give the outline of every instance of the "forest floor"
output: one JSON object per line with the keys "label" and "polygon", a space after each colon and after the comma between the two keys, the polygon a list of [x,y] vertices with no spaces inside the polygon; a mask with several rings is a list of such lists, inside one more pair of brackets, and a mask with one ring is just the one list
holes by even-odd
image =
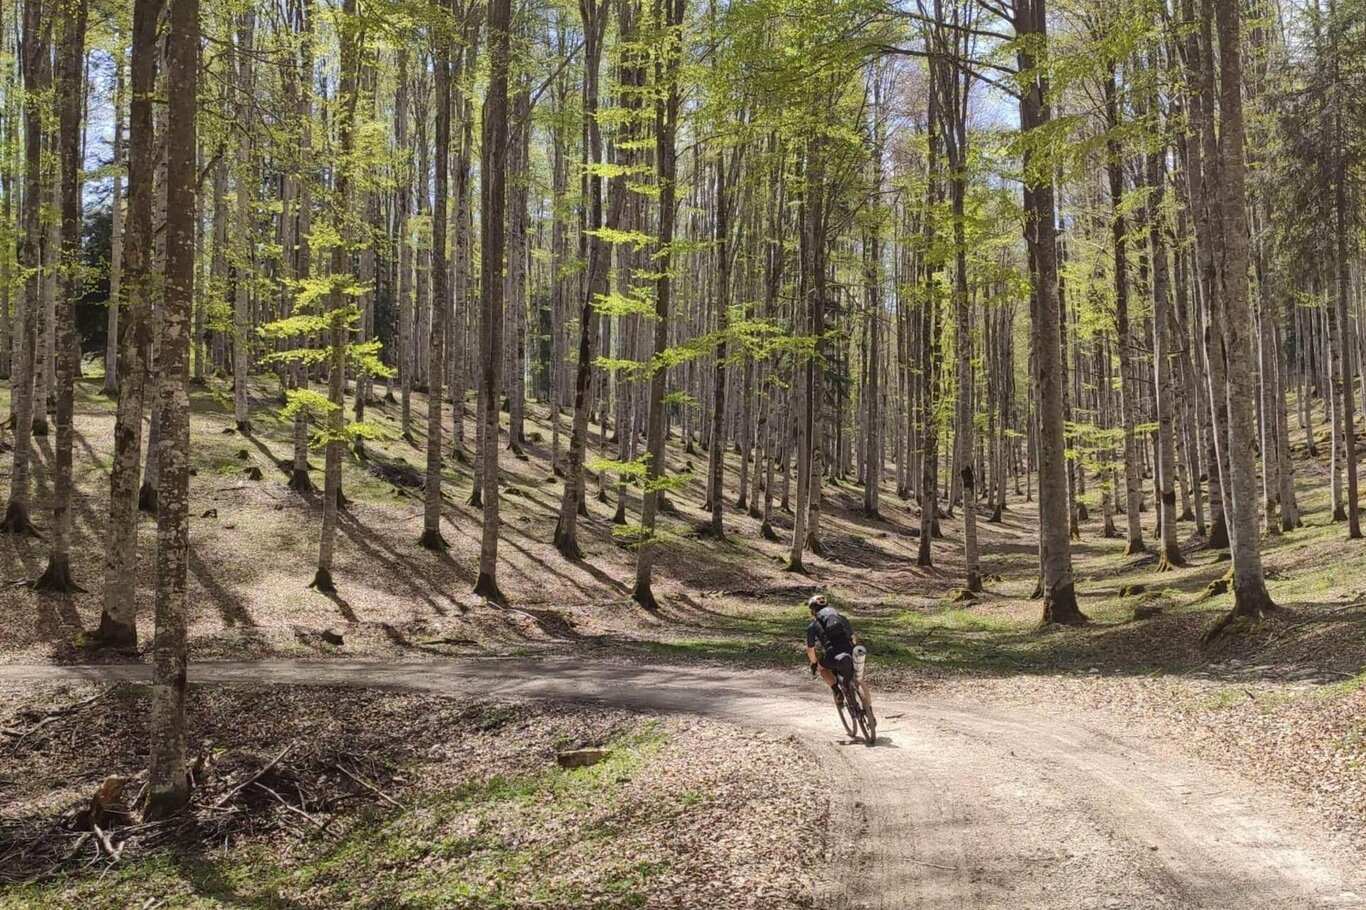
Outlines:
{"label": "forest floor", "polygon": [[[468,467],[448,458],[444,533],[452,546],[448,555],[420,550],[423,397],[414,397],[415,444],[399,439],[397,404],[373,405],[366,411],[388,438],[368,443],[366,459],[348,459],[336,569],[340,595],[329,599],[307,589],[316,555],[320,500],[286,489],[291,429],[277,420],[273,381],[253,385],[253,434],[233,431],[230,394],[215,384],[193,396],[191,631],[193,660],[434,661],[491,654],[552,660],[560,655],[635,663],[787,668],[802,667],[803,599],[814,590],[828,591],[870,646],[874,687],[894,698],[951,700],[1009,710],[1045,707],[1093,730],[1169,747],[1228,776],[1240,786],[1301,809],[1357,868],[1366,868],[1366,720],[1366,547],[1328,519],[1326,468],[1298,451],[1295,463],[1306,527],[1263,542],[1270,589],[1285,614],[1206,651],[1199,636],[1229,604],[1203,593],[1228,567],[1192,536],[1185,548],[1190,568],[1159,574],[1154,555],[1123,556],[1123,541],[1102,538],[1096,502],[1074,548],[1079,595],[1092,622],[1085,628],[1038,630],[1039,603],[1028,599],[1035,582],[1036,517],[1031,504],[1015,496],[1002,524],[979,523],[988,591],[972,603],[952,600],[962,578],[960,522],[946,518],[933,571],[915,567],[917,509],[884,492],[881,518],[861,514],[862,487],[846,482],[826,485],[825,557],[808,557],[806,577],[785,572],[786,540],[764,541],[755,520],[728,504],[725,541],[699,535],[705,454],[670,450],[670,468],[699,474],[673,498],[680,514],[665,518],[656,574],[660,611],[646,613],[629,600],[635,554],[613,534],[613,505],[590,499],[591,517],[580,525],[585,561],[565,562],[550,544],[560,487],[549,466],[549,430],[543,408],[530,408],[525,461],[505,452],[500,582],[509,606],[488,605],[472,595],[479,541],[479,511],[465,504],[471,481]],[[113,410],[93,379],[81,382],[77,405],[77,538],[72,571],[89,594],[38,598],[20,584],[39,575],[45,558],[42,541],[0,539],[0,661],[18,666],[84,664],[101,658],[79,647],[80,633],[98,620]],[[151,561],[144,558],[140,631],[149,639],[152,613]],[[34,513],[42,525],[48,487],[41,468]],[[727,502],[736,500],[736,455],[728,452]],[[152,522],[143,520],[143,554],[155,545]],[[774,527],[786,539],[791,519],[781,515]],[[50,458],[50,441],[39,440],[39,462]],[[1135,619],[1135,607],[1161,608],[1148,618]],[[627,500],[633,521],[639,512],[633,487]],[[1176,897],[1167,906],[1210,906]],[[57,697],[41,686],[31,698]]]}

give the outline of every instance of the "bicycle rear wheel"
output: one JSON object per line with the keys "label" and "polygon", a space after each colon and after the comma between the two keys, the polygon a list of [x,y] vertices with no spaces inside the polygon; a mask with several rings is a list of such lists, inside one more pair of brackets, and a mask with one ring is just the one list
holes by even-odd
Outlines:
{"label": "bicycle rear wheel", "polygon": [[874,745],[876,738],[876,723],[870,712],[863,704],[856,684],[850,684],[847,689],[848,693],[846,697],[862,736],[866,745],[870,746]]}
{"label": "bicycle rear wheel", "polygon": [[850,704],[848,696],[848,689],[842,685],[843,698],[837,704],[837,708],[841,722],[848,736],[852,738],[859,736],[858,724],[855,713]]}

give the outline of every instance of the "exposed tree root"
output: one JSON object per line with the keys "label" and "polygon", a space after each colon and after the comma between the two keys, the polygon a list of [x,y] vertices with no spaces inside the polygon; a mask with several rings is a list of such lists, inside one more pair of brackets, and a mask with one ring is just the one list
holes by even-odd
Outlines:
{"label": "exposed tree root", "polygon": [[1041,626],[1058,625],[1078,626],[1087,624],[1089,620],[1081,611],[1078,604],[1074,586],[1070,583],[1060,585],[1055,589],[1044,592],[1044,613]]}
{"label": "exposed tree root", "polygon": [[33,582],[33,591],[41,593],[70,594],[86,593],[86,589],[77,584],[72,577],[70,569],[69,557],[53,555],[50,559],[48,565],[42,575]]}
{"label": "exposed tree root", "polygon": [[952,603],[966,603],[975,602],[979,599],[974,592],[968,587],[964,587],[956,590],[949,599]]}
{"label": "exposed tree root", "polygon": [[330,571],[322,567],[318,567],[313,580],[308,587],[317,591],[325,595],[333,595],[337,593],[337,589],[335,585]]}
{"label": "exposed tree root", "polygon": [[641,582],[637,582],[632,593],[632,599],[643,608],[652,612],[657,612],[659,608],[658,602],[653,594],[650,584]]}
{"label": "exposed tree root", "polygon": [[498,606],[506,606],[508,602],[498,586],[494,577],[481,571],[474,587],[473,593]]}
{"label": "exposed tree root", "polygon": [[1254,630],[1260,620],[1282,613],[1284,609],[1275,604],[1263,588],[1260,592],[1256,592],[1249,596],[1245,594],[1239,603],[1236,599],[1234,607],[1222,617],[1201,637],[1201,648],[1207,648],[1223,637]]}
{"label": "exposed tree root", "polygon": [[785,567],[784,571],[805,576],[808,572],[799,556],[798,558],[789,561]]}
{"label": "exposed tree root", "polygon": [[1164,548],[1159,559],[1156,570],[1160,573],[1165,573],[1188,567],[1188,563],[1178,547],[1173,546]]}
{"label": "exposed tree root", "polygon": [[1125,556],[1133,556],[1143,554],[1147,552],[1147,546],[1141,537],[1137,538],[1130,538],[1127,542],[1123,554]]}
{"label": "exposed tree root", "polygon": [[439,529],[425,529],[418,541],[419,545],[424,549],[434,552],[446,552],[449,548],[449,543],[441,533]]}
{"label": "exposed tree root", "polygon": [[562,557],[571,562],[579,562],[583,560],[583,553],[576,541],[568,540],[556,540],[555,547]]}
{"label": "exposed tree root", "polygon": [[307,469],[292,468],[291,475],[288,484],[288,488],[293,491],[302,494],[306,494],[314,492],[316,488],[312,481]]}
{"label": "exposed tree root", "polygon": [[25,535],[41,539],[42,536],[31,520],[27,506],[21,502],[11,500],[8,504],[4,518],[0,522],[0,532],[11,534]]}
{"label": "exposed tree root", "polygon": [[471,493],[466,502],[467,505],[474,508],[483,509],[482,489],[477,486],[472,489]]}
{"label": "exposed tree root", "polygon": [[245,436],[250,436],[253,431],[252,424],[248,421],[237,421],[235,425],[237,432]]}
{"label": "exposed tree root", "polygon": [[106,613],[102,612],[100,623],[96,631],[83,635],[81,644],[88,648],[127,653],[135,653],[137,649],[136,625],[116,622]]}
{"label": "exposed tree root", "polygon": [[761,524],[760,533],[764,540],[776,542],[780,540],[779,536],[774,530],[770,522],[765,521]]}
{"label": "exposed tree root", "polygon": [[1213,524],[1205,544],[1205,549],[1223,550],[1229,548],[1229,539],[1227,526],[1225,518],[1221,515]]}

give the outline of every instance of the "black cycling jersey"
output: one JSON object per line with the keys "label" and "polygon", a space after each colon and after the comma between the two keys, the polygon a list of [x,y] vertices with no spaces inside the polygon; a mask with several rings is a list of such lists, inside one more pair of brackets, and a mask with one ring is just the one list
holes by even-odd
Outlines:
{"label": "black cycling jersey", "polygon": [[807,647],[815,647],[818,642],[826,656],[832,658],[837,655],[849,653],[853,651],[853,632],[848,620],[829,605],[819,611],[807,627]]}

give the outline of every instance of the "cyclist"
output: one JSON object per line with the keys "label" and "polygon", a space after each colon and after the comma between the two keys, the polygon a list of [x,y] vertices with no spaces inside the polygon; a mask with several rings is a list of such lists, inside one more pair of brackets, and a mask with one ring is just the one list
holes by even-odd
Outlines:
{"label": "cyclist", "polygon": [[[839,685],[839,675],[850,676],[854,673],[852,653],[857,643],[857,639],[848,620],[831,606],[824,594],[816,594],[808,599],[807,603],[812,619],[807,628],[806,637],[807,654],[812,676],[819,674],[824,682],[831,688],[835,702],[838,706],[843,703],[843,695]],[[820,650],[818,655],[816,647],[819,643]]]}

